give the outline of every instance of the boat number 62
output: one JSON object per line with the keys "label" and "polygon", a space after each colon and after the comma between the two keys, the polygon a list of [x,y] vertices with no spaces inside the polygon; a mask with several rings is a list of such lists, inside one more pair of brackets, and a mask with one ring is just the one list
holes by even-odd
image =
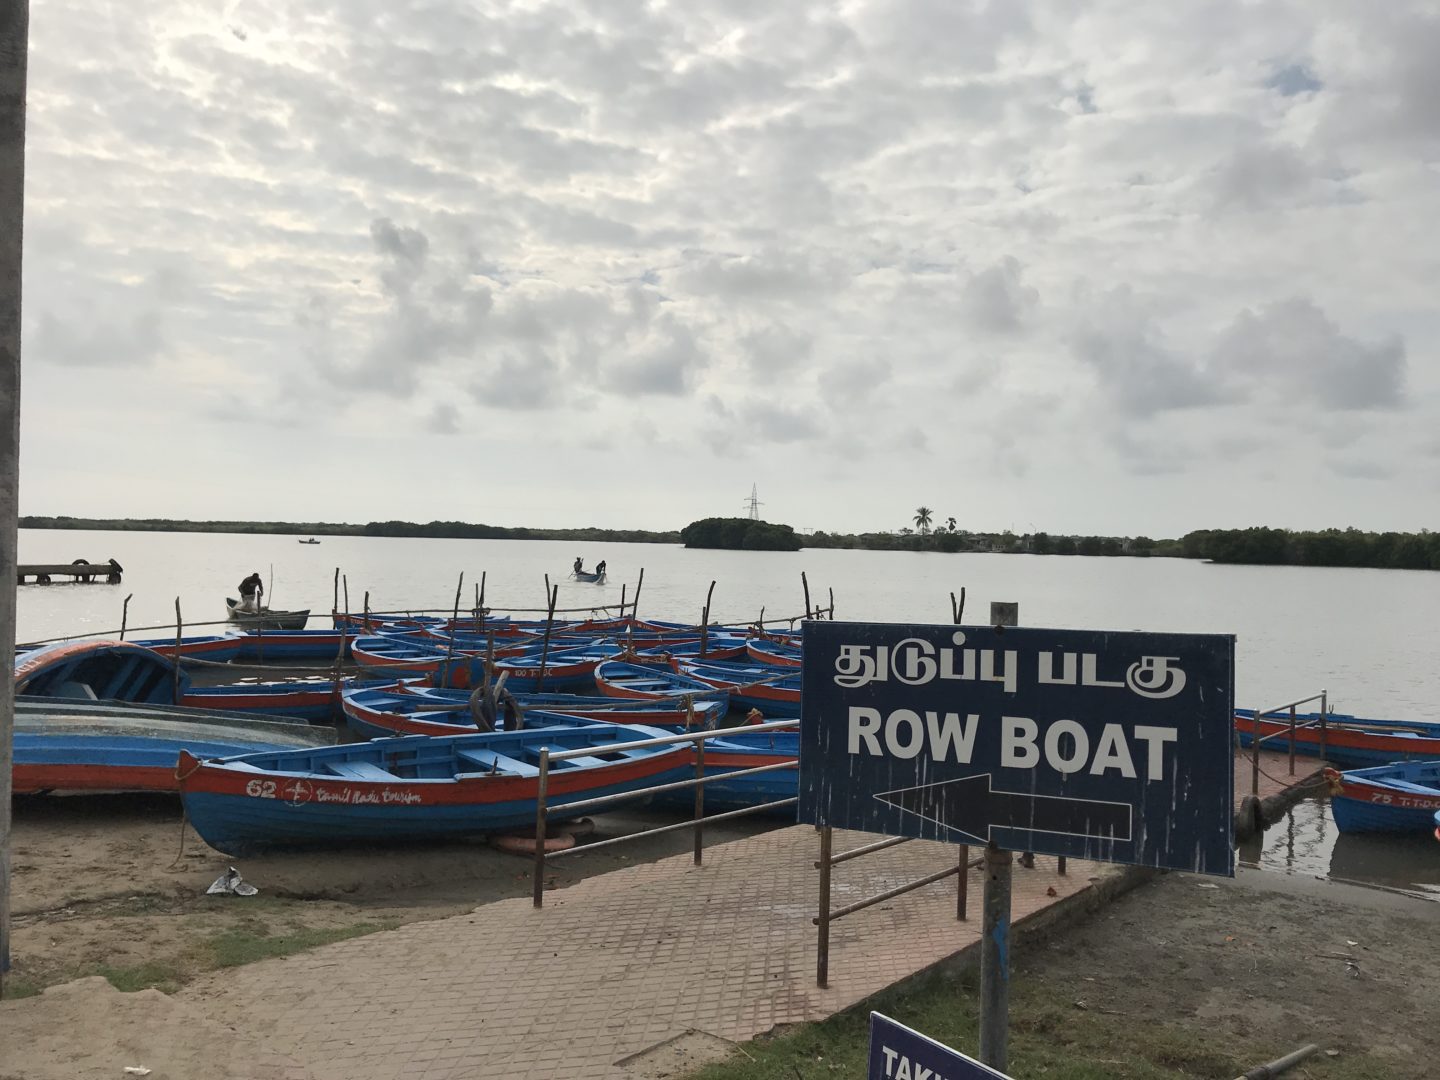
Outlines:
{"label": "boat number 62", "polygon": [[276,798],[276,781],[270,780],[252,779],[247,784],[245,789],[248,796],[260,798]]}

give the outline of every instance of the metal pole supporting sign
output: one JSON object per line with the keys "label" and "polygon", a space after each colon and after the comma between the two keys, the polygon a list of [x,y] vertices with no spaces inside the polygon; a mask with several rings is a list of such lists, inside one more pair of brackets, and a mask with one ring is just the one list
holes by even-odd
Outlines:
{"label": "metal pole supporting sign", "polygon": [[[1002,1071],[1007,1065],[1008,1029],[1009,944],[1012,887],[1013,856],[1010,851],[1001,849],[992,839],[985,848],[979,1016],[980,1036],[980,1058],[987,1065]],[[991,602],[991,626],[1018,626],[1019,603]]]}

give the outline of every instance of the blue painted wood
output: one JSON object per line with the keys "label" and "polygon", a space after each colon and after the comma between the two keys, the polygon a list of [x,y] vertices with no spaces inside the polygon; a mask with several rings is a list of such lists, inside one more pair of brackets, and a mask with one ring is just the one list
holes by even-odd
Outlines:
{"label": "blue painted wood", "polygon": [[1331,782],[1331,812],[1337,827],[1343,832],[1416,832],[1430,829],[1435,813],[1440,812],[1440,760],[1394,762],[1384,766],[1350,770],[1338,774],[1327,769],[1327,777]]}

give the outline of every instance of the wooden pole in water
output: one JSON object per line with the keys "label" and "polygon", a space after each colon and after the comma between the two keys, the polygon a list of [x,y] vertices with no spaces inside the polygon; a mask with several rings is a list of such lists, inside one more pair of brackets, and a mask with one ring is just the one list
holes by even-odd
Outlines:
{"label": "wooden pole in water", "polygon": [[547,574],[546,579],[549,596],[546,628],[542,645],[542,652],[541,663],[536,690],[537,694],[543,692],[545,674],[548,663],[548,653],[550,644],[555,608],[558,601],[558,584],[550,588]]}
{"label": "wooden pole in water", "polygon": [[125,640],[128,618],[128,605],[134,594],[128,594],[124,600],[122,608],[122,622],[119,635],[119,640]]}
{"label": "wooden pole in water", "polygon": [[[0,5],[0,656],[13,659],[16,630],[17,533],[21,359],[22,256],[24,209],[24,166],[28,37],[28,0],[15,0]],[[0,998],[4,998],[10,959],[10,900],[14,679],[6,676],[0,689]]]}
{"label": "wooden pole in water", "polygon": [[631,606],[632,610],[632,620],[638,616],[638,603],[640,594],[643,587],[643,583],[645,568],[640,569],[636,592]]}
{"label": "wooden pole in water", "polygon": [[834,599],[833,588],[828,588],[829,601],[828,616],[830,621],[834,621]]}
{"label": "wooden pole in water", "polygon": [[346,622],[348,626],[350,608],[348,592],[348,575],[343,575],[342,579],[344,603],[344,609],[346,617]]}
{"label": "wooden pole in water", "polygon": [[622,582],[622,591],[620,603],[619,616],[622,621],[626,618],[626,597],[627,583]]}
{"label": "wooden pole in water", "polygon": [[708,653],[708,630],[711,601],[716,583],[713,579],[707,592],[707,598],[702,613],[700,658],[704,659]]}
{"label": "wooden pole in water", "polygon": [[487,571],[482,571],[482,577],[479,589],[477,602],[479,609],[479,628],[483,630],[485,623],[485,606],[484,602]]}
{"label": "wooden pole in water", "polygon": [[804,618],[809,619],[811,616],[810,594],[806,574],[803,570],[801,574],[804,594],[805,608],[805,614]]}
{"label": "wooden pole in water", "polygon": [[175,598],[176,628],[176,637],[173,679],[173,704],[179,705],[181,696],[180,689],[180,661],[182,644],[183,626],[180,597]]}
{"label": "wooden pole in water", "polygon": [[332,616],[339,612],[339,589],[340,569],[337,565],[335,569],[332,599]]}
{"label": "wooden pole in water", "polygon": [[458,610],[463,588],[464,571],[459,576],[453,609],[443,677],[439,680],[441,686],[448,685],[448,681],[454,676],[451,670],[451,663],[453,658],[456,633],[456,624],[458,620]]}

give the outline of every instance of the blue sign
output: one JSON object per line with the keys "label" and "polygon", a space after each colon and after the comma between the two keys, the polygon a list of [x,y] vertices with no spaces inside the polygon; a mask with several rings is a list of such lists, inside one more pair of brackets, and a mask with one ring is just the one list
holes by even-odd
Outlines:
{"label": "blue sign", "polygon": [[967,844],[994,842],[1001,848],[1233,876],[1233,763],[1232,754],[1234,638],[1228,635],[1190,635],[813,621],[805,625],[798,818],[801,822]]}
{"label": "blue sign", "polygon": [[870,1047],[867,1080],[998,1080],[1011,1080],[1007,1076],[962,1054],[879,1013],[871,1012]]}

